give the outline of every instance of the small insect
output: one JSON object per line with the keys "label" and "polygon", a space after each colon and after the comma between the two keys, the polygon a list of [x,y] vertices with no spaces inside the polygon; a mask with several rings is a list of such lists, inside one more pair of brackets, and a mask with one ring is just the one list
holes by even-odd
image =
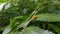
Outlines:
{"label": "small insect", "polygon": [[37,19],[38,16],[34,16],[31,18],[36,19]]}

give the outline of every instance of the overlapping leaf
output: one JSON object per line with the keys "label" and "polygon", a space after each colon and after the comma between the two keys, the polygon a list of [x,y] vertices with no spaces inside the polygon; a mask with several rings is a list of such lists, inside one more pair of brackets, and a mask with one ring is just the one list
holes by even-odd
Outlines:
{"label": "overlapping leaf", "polygon": [[46,13],[42,13],[38,15],[36,16],[38,16],[37,20],[44,21],[53,22],[57,22],[55,21],[59,22],[60,20],[60,14],[56,14]]}

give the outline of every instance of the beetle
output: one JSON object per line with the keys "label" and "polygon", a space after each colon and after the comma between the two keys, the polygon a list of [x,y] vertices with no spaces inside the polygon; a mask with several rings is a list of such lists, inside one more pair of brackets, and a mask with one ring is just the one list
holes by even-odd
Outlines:
{"label": "beetle", "polygon": [[36,19],[38,18],[38,16],[34,16],[31,18]]}

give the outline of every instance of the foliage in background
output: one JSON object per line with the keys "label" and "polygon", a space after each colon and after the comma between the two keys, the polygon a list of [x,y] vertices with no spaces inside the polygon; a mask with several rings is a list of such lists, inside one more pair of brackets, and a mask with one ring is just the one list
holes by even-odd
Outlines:
{"label": "foliage in background", "polygon": [[[0,32],[3,34],[45,34],[44,31],[47,30],[54,32],[50,34],[60,34],[60,1],[58,0],[10,0],[8,3],[7,1],[6,5],[3,6],[3,8],[0,12],[0,16],[1,20],[0,18],[0,24],[3,24],[1,25],[0,26]],[[8,5],[9,4],[10,4],[10,6],[7,10],[6,8],[8,8],[5,6]],[[3,0],[1,0],[1,1],[2,1]],[[34,17],[35,16],[37,17]]]}

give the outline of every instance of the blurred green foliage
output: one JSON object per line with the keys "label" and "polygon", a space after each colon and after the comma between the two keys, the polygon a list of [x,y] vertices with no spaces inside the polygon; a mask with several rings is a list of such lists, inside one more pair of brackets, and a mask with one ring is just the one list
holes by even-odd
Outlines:
{"label": "blurred green foliage", "polygon": [[[48,30],[54,32],[52,33],[60,34],[59,31],[60,33],[60,28],[59,30],[60,26],[60,1],[58,0],[9,0],[9,2],[6,1],[8,0],[4,1],[6,0],[0,0],[2,3],[5,2],[7,2],[6,5],[4,5],[1,11],[0,12],[0,26],[2,26],[2,30],[0,27],[0,30],[4,32],[2,33],[5,34],[16,34],[20,32],[23,34],[29,34],[29,33],[33,34],[37,33],[38,34],[42,34],[40,33],[44,31],[44,30]],[[7,7],[5,6],[9,4],[10,2],[10,7],[7,9],[4,8]],[[31,17],[36,16],[37,16],[37,19],[34,19]],[[40,30],[41,27],[41,31]],[[51,26],[51,24],[52,24],[52,25]],[[53,27],[52,28],[52,26],[53,26]],[[55,28],[55,26],[56,26],[56,27]],[[35,30],[35,28],[36,28],[36,29]],[[3,30],[4,30],[5,31],[3,31]],[[8,30],[8,31],[7,32],[7,30]],[[32,32],[31,33],[31,31],[32,31]]]}

